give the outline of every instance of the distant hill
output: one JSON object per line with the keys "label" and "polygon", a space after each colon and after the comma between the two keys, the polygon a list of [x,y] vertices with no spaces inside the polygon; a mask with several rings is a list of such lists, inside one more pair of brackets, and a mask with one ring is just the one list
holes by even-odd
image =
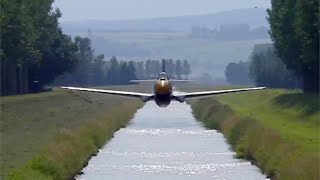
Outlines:
{"label": "distant hill", "polygon": [[227,24],[247,24],[252,27],[257,27],[262,26],[267,27],[269,26],[265,16],[267,16],[266,9],[262,8],[253,8],[249,9],[242,9],[234,10],[211,14],[197,15],[192,15],[175,17],[157,18],[150,19],[128,20],[106,21],[102,20],[80,21],[76,21],[62,22],[61,25],[64,31],[67,33],[86,31],[90,28],[95,31],[104,30],[144,30],[151,31],[149,30],[176,31],[188,31],[191,27],[196,26],[214,27],[218,25]]}
{"label": "distant hill", "polygon": [[123,43],[114,42],[100,36],[91,36],[92,46],[98,54],[103,54],[106,56],[119,56],[130,57],[145,56],[149,54],[149,52],[148,50],[137,47]]}

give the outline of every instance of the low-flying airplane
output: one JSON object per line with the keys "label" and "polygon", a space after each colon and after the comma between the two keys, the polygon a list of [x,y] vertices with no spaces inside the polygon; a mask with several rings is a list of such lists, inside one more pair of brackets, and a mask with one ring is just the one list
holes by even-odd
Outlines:
{"label": "low-flying airplane", "polygon": [[172,85],[171,82],[176,82],[191,81],[189,80],[170,80],[168,76],[165,71],[165,64],[163,60],[162,67],[162,72],[159,74],[158,79],[152,80],[132,80],[132,82],[148,82],[153,81],[155,82],[154,89],[154,93],[144,93],[124,91],[109,90],[101,89],[84,88],[78,87],[69,87],[61,86],[61,88],[66,89],[74,90],[91,92],[98,93],[102,93],[115,95],[131,97],[138,98],[145,102],[152,100],[154,100],[159,107],[165,107],[169,105],[172,100],[179,101],[181,103],[190,98],[197,98],[214,95],[231,93],[258,90],[264,89],[265,87],[246,88],[236,89],[221,90],[207,91],[196,92],[184,93],[179,93],[175,94],[172,89]]}

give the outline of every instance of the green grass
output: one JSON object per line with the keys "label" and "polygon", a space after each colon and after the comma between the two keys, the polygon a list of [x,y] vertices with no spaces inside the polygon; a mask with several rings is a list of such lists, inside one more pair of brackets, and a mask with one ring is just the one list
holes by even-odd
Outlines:
{"label": "green grass", "polygon": [[293,90],[270,89],[261,91],[224,95],[213,98],[202,99],[198,101],[192,102],[192,107],[196,117],[204,123],[206,127],[221,130],[225,135],[235,151],[237,152],[237,156],[255,161],[260,168],[273,179],[319,179],[319,108],[318,95],[310,94],[303,94],[299,91]]}
{"label": "green grass", "polygon": [[[105,144],[106,141],[112,138],[114,132],[118,130],[119,128],[124,127],[135,112],[140,103],[136,102],[127,102],[126,104],[111,109],[106,112],[106,115],[86,123],[78,128],[71,130],[64,129],[59,133],[54,136],[54,138],[48,146],[29,161],[27,165],[17,170],[10,174],[8,179],[35,179],[39,178],[44,179],[72,179],[76,174],[80,172],[91,156],[95,154],[100,147]],[[123,109],[127,109],[124,113]]]}
{"label": "green grass", "polygon": [[[65,130],[68,131],[81,128],[83,125],[101,118],[110,117],[111,109],[119,108],[123,109],[126,104],[134,102],[139,104],[131,104],[136,109],[143,104],[136,100],[132,99],[93,93],[67,91],[63,90],[56,90],[52,92],[15,96],[1,97],[1,179],[3,179],[14,169],[20,168],[30,161],[37,154],[43,151],[46,146],[51,143],[55,136]],[[113,89],[129,89],[134,90],[138,87],[134,86],[118,86],[109,88]],[[132,112],[128,110],[128,114],[132,114]]]}
{"label": "green grass", "polygon": [[250,117],[258,120],[265,126],[275,130],[285,137],[303,146],[308,149],[315,151],[319,149],[319,96],[308,94],[302,94],[301,92],[293,90],[291,91],[278,89],[276,90],[268,90],[239,94],[233,94],[225,96],[220,96],[216,98],[224,104],[228,105],[241,117]]}

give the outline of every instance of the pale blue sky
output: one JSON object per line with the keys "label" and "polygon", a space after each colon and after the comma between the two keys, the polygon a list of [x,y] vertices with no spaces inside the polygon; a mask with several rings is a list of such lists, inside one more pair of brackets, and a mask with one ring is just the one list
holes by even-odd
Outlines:
{"label": "pale blue sky", "polygon": [[244,8],[252,8],[256,7],[263,8],[270,8],[270,0],[56,0],[53,7],[58,7],[63,13],[62,21],[96,20],[108,20],[131,19],[162,17],[180,16],[185,15],[200,14],[213,13],[228,10]]}

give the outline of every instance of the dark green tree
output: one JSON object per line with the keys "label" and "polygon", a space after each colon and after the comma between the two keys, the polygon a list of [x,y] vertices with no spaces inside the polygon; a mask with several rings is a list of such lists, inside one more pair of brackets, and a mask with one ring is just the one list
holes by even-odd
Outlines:
{"label": "dark green tree", "polygon": [[107,70],[106,63],[104,59],[104,55],[101,54],[94,58],[92,66],[93,77],[93,81],[92,84],[95,85],[105,85],[107,80],[106,77]]}
{"label": "dark green tree", "polygon": [[117,81],[118,83],[120,79],[119,74],[120,65],[116,57],[113,56],[110,60],[109,63],[107,75],[107,82],[110,84],[117,84]]}
{"label": "dark green tree", "polygon": [[23,1],[13,0],[3,0],[1,3],[1,85],[1,94],[5,94],[26,93],[32,91],[29,89],[40,89],[34,87],[40,87],[51,82],[56,77],[60,74],[66,71],[70,71],[77,60],[76,53],[77,49],[70,37],[63,34],[59,25],[58,20],[61,16],[59,9],[52,9],[53,0],[27,0]]}
{"label": "dark green tree", "polygon": [[319,0],[282,0],[284,1],[276,0],[271,0],[271,9],[268,10],[269,17],[268,18],[271,29],[270,34],[275,46],[276,52],[279,57],[289,69],[296,73],[298,76],[302,77],[303,83],[303,90],[306,92],[319,92]]}

